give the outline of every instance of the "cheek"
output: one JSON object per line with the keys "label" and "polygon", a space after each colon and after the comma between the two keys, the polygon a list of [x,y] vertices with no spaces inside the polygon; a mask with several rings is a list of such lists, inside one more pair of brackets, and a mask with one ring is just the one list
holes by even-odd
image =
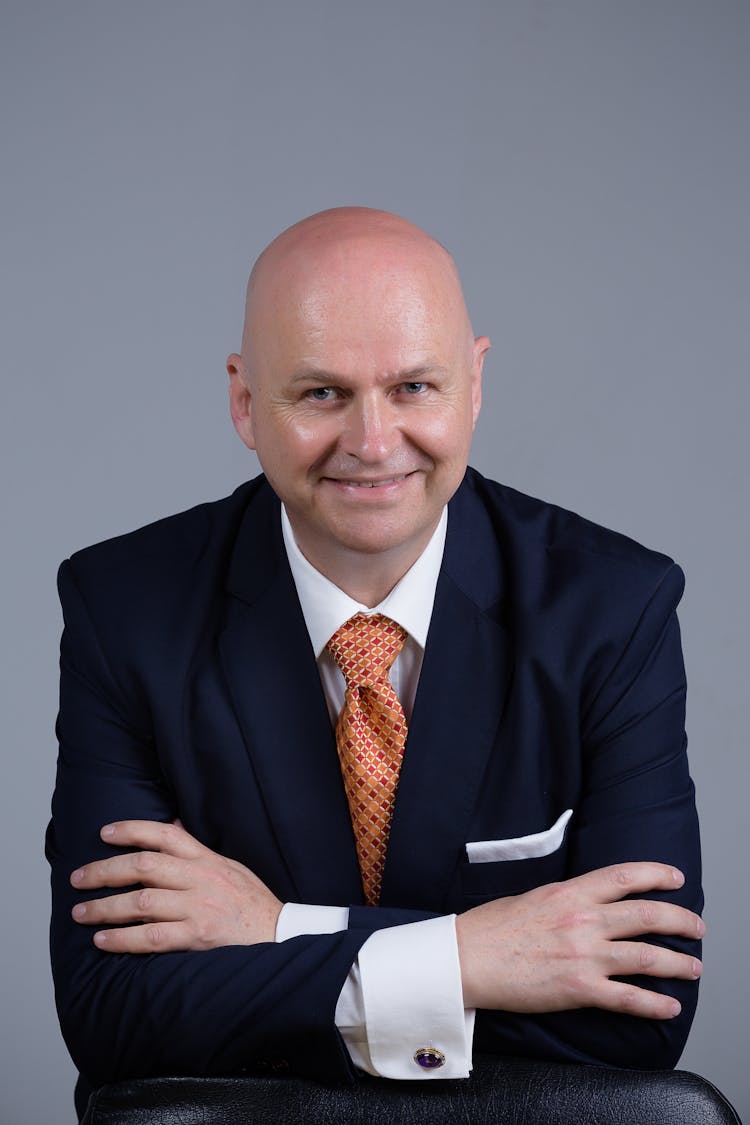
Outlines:
{"label": "cheek", "polygon": [[412,430],[411,438],[436,460],[442,460],[465,456],[471,441],[472,427],[472,417],[470,412],[456,410],[447,412],[443,411],[424,416]]}
{"label": "cheek", "polygon": [[328,431],[332,428],[323,421],[304,418],[277,416],[266,420],[268,424],[262,427],[256,426],[257,447],[259,458],[275,463],[281,475],[294,469],[309,467],[321,458],[329,448],[333,439]]}

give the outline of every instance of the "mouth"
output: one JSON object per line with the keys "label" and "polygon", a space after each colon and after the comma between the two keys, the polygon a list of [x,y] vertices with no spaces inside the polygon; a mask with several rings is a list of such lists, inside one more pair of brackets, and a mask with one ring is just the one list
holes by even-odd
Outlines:
{"label": "mouth", "polygon": [[399,475],[375,480],[371,479],[363,480],[335,478],[335,483],[348,487],[363,488],[374,489],[400,483],[410,476],[410,472]]}

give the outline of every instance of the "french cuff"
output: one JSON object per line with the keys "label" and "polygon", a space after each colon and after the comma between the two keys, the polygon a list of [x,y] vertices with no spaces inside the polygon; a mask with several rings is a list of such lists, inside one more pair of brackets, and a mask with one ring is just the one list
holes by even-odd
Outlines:
{"label": "french cuff", "polygon": [[369,1073],[391,1079],[441,1079],[469,1077],[475,1011],[464,1009],[454,914],[376,931],[364,943],[342,991],[336,1011],[336,1022],[354,1064]]}
{"label": "french cuff", "polygon": [[277,921],[275,941],[279,943],[295,936],[334,933],[348,929],[349,907],[325,906],[293,903],[289,902],[283,905]]}

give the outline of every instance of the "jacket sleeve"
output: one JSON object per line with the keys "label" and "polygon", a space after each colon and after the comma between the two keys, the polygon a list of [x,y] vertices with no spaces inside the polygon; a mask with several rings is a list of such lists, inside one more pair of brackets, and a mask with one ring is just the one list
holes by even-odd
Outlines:
{"label": "jacket sleeve", "polygon": [[[583,800],[571,824],[568,877],[623,861],[648,860],[673,864],[685,874],[685,886],[673,893],[634,896],[640,898],[661,898],[700,913],[703,905],[699,836],[693,786],[688,771],[684,723],[686,686],[676,608],[683,589],[682,572],[673,564],[660,577],[655,589],[634,615],[625,640],[617,647],[610,643],[593,652],[581,695],[580,727],[583,762]],[[591,1008],[530,1018],[510,1013],[481,1012],[477,1021],[475,1048],[540,1058],[636,1068],[667,1068],[675,1066],[684,1046],[697,1004],[698,982],[641,977],[633,982],[679,999],[682,1013],[672,1020],[656,1021]],[[700,957],[700,941],[649,936],[645,940]]]}
{"label": "jacket sleeve", "polygon": [[367,932],[360,930],[255,945],[149,955],[107,954],[93,946],[93,929],[72,922],[71,907],[92,895],[73,890],[68,877],[77,866],[114,853],[98,837],[101,825],[120,817],[169,820],[179,812],[162,776],[148,715],[126,705],[122,685],[112,674],[67,563],[58,576],[65,623],[61,646],[61,683],[58,725],[59,752],[56,785],[46,844],[52,883],[51,955],[57,1006],[64,1038],[81,1073],[93,1086],[131,1076],[230,1073],[253,1067],[259,1060],[283,1063],[293,1071],[323,1079],[352,1080],[353,1069],[335,1026],[334,1013],[339,992]]}

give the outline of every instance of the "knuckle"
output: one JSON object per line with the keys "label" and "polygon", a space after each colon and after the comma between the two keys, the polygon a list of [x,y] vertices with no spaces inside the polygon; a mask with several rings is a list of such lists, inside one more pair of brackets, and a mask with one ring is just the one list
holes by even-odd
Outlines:
{"label": "knuckle", "polygon": [[206,949],[214,947],[217,943],[217,926],[215,920],[207,916],[203,916],[195,922],[195,936],[200,945]]}
{"label": "knuckle", "polygon": [[207,873],[212,885],[221,889],[231,885],[232,882],[231,871],[229,867],[224,861],[220,863],[210,866]]}
{"label": "knuckle", "polygon": [[220,899],[228,895],[232,895],[243,889],[240,870],[229,861],[222,858],[221,863],[209,865],[206,873],[214,894]]}
{"label": "knuckle", "polygon": [[619,888],[628,889],[631,887],[634,881],[634,874],[631,866],[627,864],[618,864],[611,867],[613,881]]}
{"label": "knuckle", "polygon": [[656,924],[657,911],[656,904],[648,900],[639,901],[637,910],[639,923],[642,927],[641,932],[647,932]]}
{"label": "knuckle", "polygon": [[196,937],[198,942],[203,948],[208,949],[213,947],[215,938],[212,926],[204,924],[197,927]]}
{"label": "knuckle", "polygon": [[625,1013],[631,1014],[637,1012],[640,1004],[641,990],[634,986],[625,986],[621,991],[619,995],[619,1010]]}
{"label": "knuckle", "polygon": [[554,882],[535,889],[531,894],[538,895],[541,901],[556,906],[567,901],[570,896],[569,888],[565,882]]}
{"label": "knuckle", "polygon": [[178,840],[181,830],[178,826],[172,823],[164,823],[161,827],[161,834],[162,844],[168,847],[173,844]]}
{"label": "knuckle", "polygon": [[582,955],[588,946],[588,940],[591,928],[592,915],[587,910],[580,908],[574,908],[565,911],[559,915],[554,926],[559,940],[563,943],[563,948],[569,953],[575,955]]}
{"label": "knuckle", "polygon": [[578,933],[591,927],[593,916],[591,911],[580,907],[570,913],[568,917],[568,923],[571,929]]}
{"label": "knuckle", "polygon": [[647,971],[655,965],[657,958],[657,951],[654,946],[644,943],[640,943],[638,950],[638,966],[641,971]]}
{"label": "knuckle", "polygon": [[164,944],[165,936],[163,927],[157,924],[153,924],[146,927],[145,934],[146,941],[151,948],[155,949]]}
{"label": "knuckle", "polygon": [[156,858],[153,853],[145,851],[135,853],[134,867],[137,873],[146,874],[153,870]]}
{"label": "knuckle", "polygon": [[572,1007],[579,1006],[582,1002],[588,998],[590,991],[590,984],[585,974],[581,972],[573,971],[566,973],[562,983],[569,1002]]}
{"label": "knuckle", "polygon": [[136,900],[136,905],[138,910],[143,916],[150,912],[152,904],[152,892],[148,889],[143,889],[138,892]]}
{"label": "knuckle", "polygon": [[245,882],[244,871],[240,864],[228,863],[224,873],[228,886],[237,892],[242,892],[245,886]]}

